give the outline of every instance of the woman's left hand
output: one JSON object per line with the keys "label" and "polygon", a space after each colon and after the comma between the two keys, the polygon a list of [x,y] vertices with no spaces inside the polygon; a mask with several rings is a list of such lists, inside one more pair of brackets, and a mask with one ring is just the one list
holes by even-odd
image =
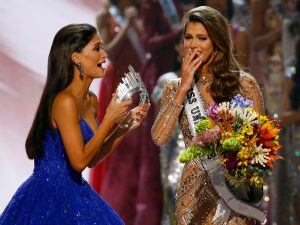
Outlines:
{"label": "woman's left hand", "polygon": [[128,131],[134,130],[135,129],[140,126],[143,120],[147,115],[149,109],[151,105],[150,103],[144,103],[140,105],[139,105],[130,111],[124,121],[122,122],[121,127],[127,127],[123,125],[128,125]]}
{"label": "woman's left hand", "polygon": [[151,105],[150,103],[144,103],[138,106],[133,109],[132,110],[132,117],[133,121],[132,125],[131,125],[129,130],[131,130],[135,129],[140,126],[143,120],[147,115],[149,109]]}

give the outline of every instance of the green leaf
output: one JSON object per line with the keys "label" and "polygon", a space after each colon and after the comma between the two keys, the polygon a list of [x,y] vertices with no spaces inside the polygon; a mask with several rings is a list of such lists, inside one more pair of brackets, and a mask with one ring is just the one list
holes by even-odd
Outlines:
{"label": "green leaf", "polygon": [[202,121],[201,119],[195,127],[195,129],[197,133],[201,133],[207,130],[208,129],[212,128],[213,124],[212,124],[211,120],[207,119],[202,119]]}
{"label": "green leaf", "polygon": [[222,145],[222,146],[225,150],[234,151],[238,150],[241,146],[241,144],[239,140],[233,137],[231,137],[225,140],[224,141]]}

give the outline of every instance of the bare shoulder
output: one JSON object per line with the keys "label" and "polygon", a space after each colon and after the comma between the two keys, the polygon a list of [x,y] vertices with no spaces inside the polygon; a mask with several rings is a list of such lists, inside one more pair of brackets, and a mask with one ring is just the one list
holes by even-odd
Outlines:
{"label": "bare shoulder", "polygon": [[75,97],[72,94],[65,91],[64,91],[60,93],[55,97],[52,108],[52,117],[54,120],[55,121],[58,119],[63,118],[67,116],[76,116],[77,118],[78,112],[77,105]]}
{"label": "bare shoulder", "polygon": [[76,100],[74,96],[71,93],[64,91],[60,93],[55,97],[53,105],[53,107],[59,107],[72,106],[74,103],[76,106]]}

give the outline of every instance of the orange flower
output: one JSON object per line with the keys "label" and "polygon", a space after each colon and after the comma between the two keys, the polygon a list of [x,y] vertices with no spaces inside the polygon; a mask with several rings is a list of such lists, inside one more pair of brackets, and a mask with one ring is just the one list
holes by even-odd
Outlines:
{"label": "orange flower", "polygon": [[280,149],[281,148],[281,144],[280,146],[277,141],[273,140],[267,140],[263,139],[259,141],[265,146],[263,147],[266,147],[272,150],[276,151]]}
{"label": "orange flower", "polygon": [[265,147],[270,148],[274,150],[278,150],[279,148],[274,146],[278,146],[278,142],[277,141],[279,136],[278,135],[280,131],[280,129],[275,126],[274,128],[274,124],[269,121],[264,124],[263,124],[259,130],[259,137],[260,141]]}
{"label": "orange flower", "polygon": [[283,157],[281,157],[281,156],[274,153],[275,152],[270,152],[269,156],[268,156],[270,160],[266,163],[269,167],[269,168],[273,169],[273,162],[277,159],[283,159]]}

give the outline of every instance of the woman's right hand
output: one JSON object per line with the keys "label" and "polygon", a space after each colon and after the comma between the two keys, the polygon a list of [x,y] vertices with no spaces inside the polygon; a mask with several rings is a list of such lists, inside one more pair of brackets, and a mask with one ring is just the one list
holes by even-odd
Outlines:
{"label": "woman's right hand", "polygon": [[183,57],[182,69],[181,78],[181,82],[180,87],[181,91],[185,92],[185,93],[191,89],[194,77],[194,75],[196,71],[199,67],[201,65],[202,61],[201,57],[199,57],[199,53],[197,49],[189,49],[184,58]]}
{"label": "woman's right hand", "polygon": [[129,100],[119,103],[116,102],[117,95],[118,94],[114,93],[109,105],[106,111],[106,113],[103,120],[108,120],[110,123],[117,124],[124,120],[124,119],[128,113],[128,110],[131,104],[132,104],[132,100]]}

